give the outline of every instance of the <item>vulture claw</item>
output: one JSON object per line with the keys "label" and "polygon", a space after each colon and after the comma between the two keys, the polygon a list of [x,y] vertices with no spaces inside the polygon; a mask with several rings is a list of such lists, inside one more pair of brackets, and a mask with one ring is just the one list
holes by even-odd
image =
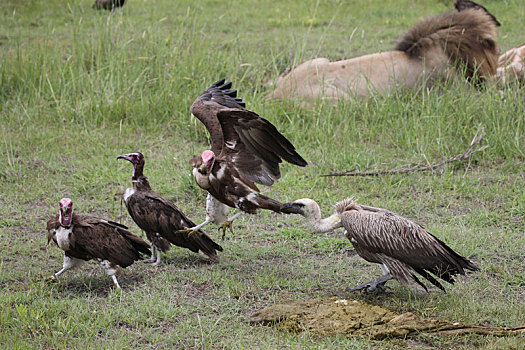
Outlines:
{"label": "vulture claw", "polygon": [[393,278],[390,274],[387,274],[371,281],[362,284],[347,290],[349,292],[353,292],[365,290],[369,294],[376,294],[385,293],[389,287],[385,286],[386,282]]}
{"label": "vulture claw", "polygon": [[202,236],[202,232],[198,231],[200,230],[195,230],[192,228],[188,228],[186,227],[185,229],[179,230],[176,232],[180,234],[185,233],[189,234],[187,235],[192,235],[197,234],[198,236]]}
{"label": "vulture claw", "polygon": [[232,234],[234,234],[233,227],[233,221],[225,221],[222,225],[222,226],[218,228],[218,230],[222,230],[222,240],[224,240],[226,233],[227,229],[229,229]]}

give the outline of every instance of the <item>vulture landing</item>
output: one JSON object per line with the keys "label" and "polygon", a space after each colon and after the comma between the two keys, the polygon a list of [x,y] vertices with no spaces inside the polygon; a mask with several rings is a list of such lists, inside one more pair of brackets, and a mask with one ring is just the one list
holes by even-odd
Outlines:
{"label": "vulture landing", "polygon": [[223,251],[222,247],[216,243],[203,231],[199,230],[193,235],[179,231],[187,227],[196,226],[173,202],[165,199],[151,189],[148,179],[142,174],[145,162],[144,157],[141,153],[136,152],[118,156],[117,159],[124,159],[130,161],[133,165],[132,182],[134,187],[126,189],[123,198],[130,215],[138,226],[145,231],[147,236],[153,247],[153,253],[149,261],[155,266],[159,265],[161,260],[161,252],[166,252],[171,244],[188,249],[196,253],[200,250],[213,260],[217,260],[217,251]]}
{"label": "vulture landing", "polygon": [[367,288],[370,293],[383,289],[386,282],[393,278],[406,285],[411,285],[420,290],[428,291],[426,286],[416,277],[415,271],[437,287],[445,291],[444,287],[430,273],[448,282],[453,284],[455,275],[464,275],[467,270],[475,271],[480,270],[477,266],[457,253],[421,226],[414,222],[384,209],[371,207],[358,204],[351,199],[347,199],[336,204],[336,212],[326,219],[322,219],[320,208],[315,201],[305,198],[285,205],[297,208],[302,208],[303,214],[315,232],[327,232],[343,226],[346,231],[346,235],[359,255],[364,259],[370,262],[381,264],[384,276],[351,289],[350,292]]}
{"label": "vulture landing", "polygon": [[[306,166],[307,162],[296,152],[295,148],[270,122],[251,111],[247,110],[242,99],[237,97],[237,91],[231,89],[232,84],[223,79],[214,83],[201,94],[191,106],[191,112],[207,127],[211,140],[211,149],[203,152],[201,156],[194,156],[189,163],[193,166],[193,174],[198,185],[208,191],[207,208],[207,219],[201,224],[185,231],[196,230],[210,222],[223,225],[223,234],[234,218],[244,213],[254,214],[259,209],[266,209],[281,213],[297,213],[281,203],[260,193],[255,183],[270,186],[281,177],[279,165],[283,160],[298,166]],[[239,213],[226,221],[227,207],[240,209]]]}
{"label": "vulture landing", "polygon": [[85,261],[96,259],[112,279],[116,288],[121,289],[116,276],[119,267],[125,268],[137,260],[142,259],[142,255],[147,255],[151,254],[148,243],[128,230],[127,227],[114,222],[87,215],[77,215],[73,213],[73,204],[71,199],[67,198],[60,199],[59,214],[47,221],[48,243],[52,240],[65,252],[63,268],[51,277],[55,279],[67,270],[78,266]]}

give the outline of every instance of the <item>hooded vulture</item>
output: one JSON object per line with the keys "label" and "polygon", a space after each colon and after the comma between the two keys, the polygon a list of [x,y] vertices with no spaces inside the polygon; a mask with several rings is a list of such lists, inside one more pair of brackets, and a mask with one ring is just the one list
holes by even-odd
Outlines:
{"label": "hooded vulture", "polygon": [[433,275],[453,285],[455,275],[464,275],[467,270],[475,271],[480,270],[477,266],[457,253],[417,223],[384,209],[361,205],[350,199],[343,200],[335,205],[336,213],[325,219],[321,219],[321,210],[315,201],[305,198],[285,205],[298,209],[302,208],[303,214],[315,232],[327,232],[341,227],[345,229],[347,237],[353,245],[358,255],[367,261],[381,265],[384,276],[350,289],[348,291],[354,291],[366,289],[370,292],[382,291],[386,282],[393,278],[397,280],[402,284],[413,286],[421,291],[428,292],[427,287],[415,276],[416,272],[435,286],[445,291],[444,287]]}
{"label": "hooded vulture", "polygon": [[59,248],[65,251],[63,268],[50,277],[54,279],[66,271],[79,265],[85,261],[96,259],[111,277],[116,288],[120,288],[116,275],[119,267],[124,268],[131,265],[134,261],[142,259],[142,255],[151,255],[149,244],[128,230],[126,226],[100,218],[87,215],[78,215],[73,212],[73,201],[68,198],[61,198],[59,205],[59,214],[47,221],[48,243],[53,240]]}
{"label": "hooded vulture", "polygon": [[[303,167],[308,164],[296,151],[293,145],[268,121],[246,108],[242,99],[237,97],[237,91],[231,89],[232,83],[223,79],[214,83],[201,94],[191,106],[192,113],[204,124],[210,135],[212,148],[203,152],[201,156],[194,156],[189,163],[193,166],[193,174],[198,185],[208,191],[207,208],[207,218],[203,223],[189,230],[196,230],[210,222],[223,225],[223,234],[227,226],[231,226],[231,221],[243,213],[255,214],[258,209],[265,209],[281,213],[297,213],[275,200],[259,193],[256,183],[270,186],[281,177],[279,165],[283,160],[295,165]],[[226,221],[227,207],[237,208],[241,211]]]}
{"label": "hooded vulture", "polygon": [[117,159],[124,159],[130,161],[133,165],[132,182],[134,187],[126,189],[123,198],[130,215],[138,226],[146,232],[146,236],[153,246],[153,253],[149,262],[153,262],[154,267],[161,263],[161,252],[166,252],[171,244],[188,249],[196,253],[200,250],[213,260],[217,259],[217,251],[223,251],[222,247],[213,241],[204,231],[200,230],[195,234],[178,232],[186,227],[196,226],[174,203],[162,197],[151,189],[148,179],[142,174],[145,162],[144,157],[141,153],[136,152],[118,156]]}

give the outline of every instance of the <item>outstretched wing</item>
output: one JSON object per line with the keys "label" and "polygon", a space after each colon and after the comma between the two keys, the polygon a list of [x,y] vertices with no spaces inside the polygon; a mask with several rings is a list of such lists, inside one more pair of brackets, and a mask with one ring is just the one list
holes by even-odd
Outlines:
{"label": "outstretched wing", "polygon": [[198,98],[192,106],[192,113],[206,125],[211,137],[211,149],[215,154],[232,162],[243,175],[251,181],[265,185],[272,185],[280,176],[279,164],[284,160],[298,166],[306,166],[307,162],[297,153],[294,146],[268,121],[255,113],[244,108],[244,104],[241,99],[236,97],[236,90],[231,90],[231,82],[224,84],[224,80],[215,83],[202,94]]}
{"label": "outstretched wing", "polygon": [[222,128],[218,119],[217,114],[220,110],[230,108],[237,108],[244,109],[245,105],[241,98],[237,98],[237,90],[231,89],[232,82],[225,83],[225,78],[214,83],[201,94],[194,102],[191,107],[192,113],[204,124],[210,135],[211,141],[211,149],[216,155],[220,154],[224,145],[224,140]]}

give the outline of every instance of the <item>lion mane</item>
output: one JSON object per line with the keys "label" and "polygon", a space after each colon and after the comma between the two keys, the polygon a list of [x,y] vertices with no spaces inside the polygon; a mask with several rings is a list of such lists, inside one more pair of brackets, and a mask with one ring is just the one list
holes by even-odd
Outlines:
{"label": "lion mane", "polygon": [[365,97],[373,93],[386,94],[394,92],[399,89],[414,88],[422,84],[431,85],[437,81],[443,81],[462,74],[469,80],[475,77],[480,81],[491,80],[496,72],[499,54],[496,24],[487,12],[475,9],[470,9],[460,12],[449,12],[428,18],[414,25],[402,38],[393,51],[383,52],[332,62],[325,58],[318,58],[304,62],[294,69],[278,78],[274,89],[267,97],[277,99],[300,99],[306,106],[321,99],[336,102],[339,98],[358,97]]}

